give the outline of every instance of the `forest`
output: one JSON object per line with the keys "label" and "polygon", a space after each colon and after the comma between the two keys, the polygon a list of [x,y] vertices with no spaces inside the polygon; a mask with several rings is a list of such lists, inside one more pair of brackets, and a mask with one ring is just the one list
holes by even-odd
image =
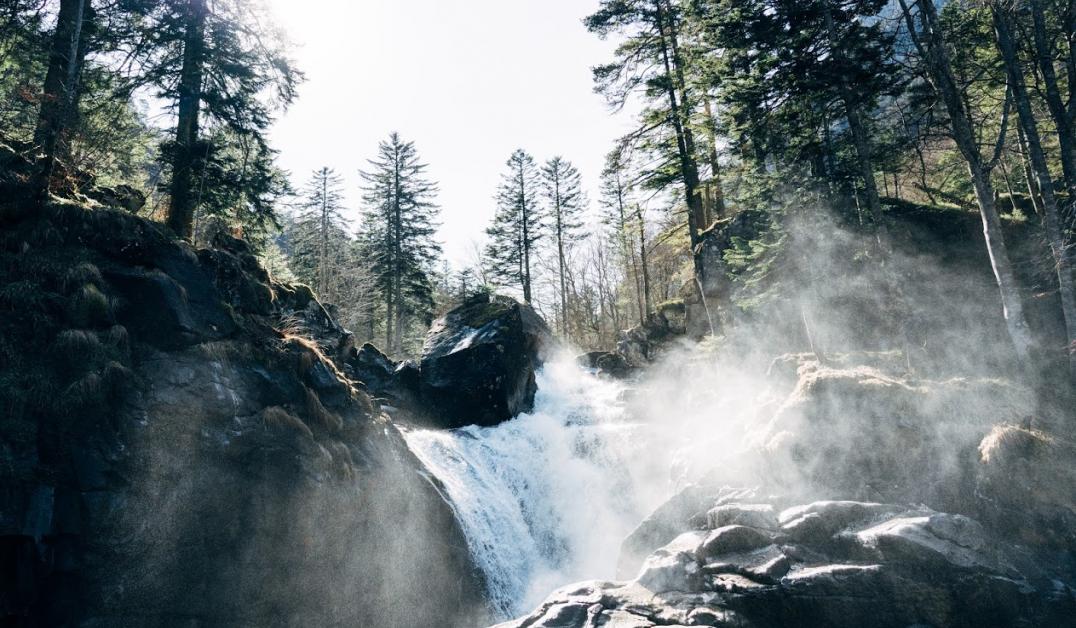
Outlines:
{"label": "forest", "polygon": [[[480,9],[432,0],[309,1],[310,27],[368,17],[386,57],[303,55],[288,33],[301,22],[289,0],[0,0],[0,625],[24,627],[489,626],[497,628],[654,628],[658,626],[964,628],[1076,625],[1076,0],[587,0],[565,21],[561,1],[515,0]],[[551,28],[566,36],[529,57],[574,62],[573,32],[602,54],[598,62],[579,60],[583,96],[567,76],[497,76],[523,56],[469,59],[446,70],[431,32],[473,26],[453,41],[468,55],[488,40]],[[321,121],[342,146],[274,135],[326,80],[375,93],[401,121],[335,102],[348,115]],[[483,205],[463,208],[452,190],[486,136],[508,141],[483,164]],[[423,125],[404,116],[403,83],[422,93]],[[619,131],[600,143],[578,130],[612,120]],[[448,126],[475,141],[444,159]],[[348,129],[373,127],[370,146],[345,142]],[[318,167],[292,172],[290,155],[305,150]],[[424,83],[446,71],[454,93],[436,93]],[[379,67],[378,82],[346,74],[362,65]],[[600,121],[581,110],[588,97],[601,106]],[[545,119],[532,112],[565,102]]]}
{"label": "forest", "polygon": [[[464,295],[481,290],[512,289],[554,321],[559,334],[583,347],[609,347],[619,330],[644,321],[659,303],[679,298],[703,231],[747,208],[780,213],[825,206],[865,231],[883,227],[882,213],[903,204],[957,207],[980,213],[1014,349],[1024,355],[1031,347],[1001,227],[1002,220],[1041,223],[1044,254],[1053,260],[1069,344],[1052,350],[1071,353],[1076,333],[1076,299],[1071,277],[1072,193],[1076,186],[1073,132],[1076,55],[1071,49],[1076,9],[1061,1],[892,2],[878,0],[607,2],[583,21],[594,36],[618,41],[615,57],[593,69],[595,88],[615,110],[640,99],[636,129],[610,147],[605,170],[582,174],[563,156],[534,157],[522,149],[507,157],[487,244],[466,267],[451,268],[439,254],[437,190],[414,143],[390,132],[362,169],[361,224],[346,222],[337,169],[354,165],[330,164],[293,186],[266,140],[267,129],[295,98],[303,77],[265,7],[250,1],[116,2],[8,0],[0,27],[3,144],[8,157],[32,160],[24,193],[41,200],[51,195],[80,199],[89,180],[120,195],[140,214],[166,223],[178,237],[202,243],[210,229],[227,229],[254,244],[271,272],[312,286],[350,328],[399,355],[414,355],[428,322]],[[579,183],[582,176],[601,177],[601,198],[588,199]]]}

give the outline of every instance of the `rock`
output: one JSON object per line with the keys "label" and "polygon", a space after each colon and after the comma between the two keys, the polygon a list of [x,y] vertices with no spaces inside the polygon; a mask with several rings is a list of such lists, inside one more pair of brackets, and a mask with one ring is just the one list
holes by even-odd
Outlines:
{"label": "rock", "polygon": [[[607,618],[627,626],[705,625],[762,628],[804,627],[849,628],[909,628],[915,626],[964,628],[1054,625],[1072,627],[1076,609],[1076,578],[1067,559],[1056,553],[1031,554],[1023,547],[1005,542],[968,517],[934,511],[924,507],[909,508],[891,504],[827,501],[785,508],[775,519],[773,504],[760,503],[750,492],[709,492],[697,487],[692,495],[680,497],[680,502],[719,504],[708,511],[707,522],[721,523],[741,517],[771,526],[777,521],[788,537],[733,523],[709,532],[691,529],[648,556],[634,581],[595,583],[554,593],[538,612],[504,626],[557,626],[561,628],[591,628]],[[546,611],[572,607],[580,610],[556,623],[548,622]],[[666,523],[678,518],[684,527],[696,516],[665,517]],[[680,503],[681,513],[693,510]],[[665,504],[667,515],[675,509]]]}
{"label": "rock", "polygon": [[146,200],[145,194],[132,186],[121,184],[114,187],[93,186],[86,192],[86,196],[109,208],[120,209],[133,213],[137,213],[145,206]]}
{"label": "rock", "polygon": [[392,360],[371,343],[363,343],[347,361],[351,376],[357,381],[365,385],[370,392],[376,395],[385,395],[395,386],[395,372],[398,364]]}
{"label": "rock", "polygon": [[577,358],[577,362],[586,368],[594,369],[601,375],[605,375],[617,379],[623,379],[629,377],[635,370],[621,354],[614,352],[597,351],[584,354]]}
{"label": "rock", "polygon": [[897,507],[883,504],[848,501],[822,501],[790,508],[781,512],[778,519],[781,524],[781,531],[797,542],[816,544],[828,543],[834,535],[856,523],[872,521],[876,519],[900,511]]}
{"label": "rock", "polygon": [[742,525],[727,525],[711,531],[700,545],[698,550],[699,558],[704,560],[722,555],[753,550],[770,545],[774,539],[768,534],[760,530]]}
{"label": "rock", "polygon": [[689,522],[692,517],[705,510],[710,495],[705,488],[697,486],[689,486],[667,501],[635,528],[621,544],[617,567],[617,577],[624,579],[634,576],[647,556],[659,548],[673,540],[683,531],[690,528]]}
{"label": "rock", "polygon": [[1076,547],[1076,491],[1071,487],[1076,486],[1076,447],[1069,441],[1041,429],[1009,424],[993,426],[977,447],[978,458],[969,464],[974,480],[974,515],[986,524],[1022,540],[1029,545],[1062,548]]}
{"label": "rock", "polygon": [[[271,283],[242,241],[215,238],[222,248],[195,252],[153,223],[125,212],[56,203],[6,229],[18,247],[0,247],[0,280],[30,285],[45,305],[28,316],[0,316],[3,436],[0,440],[0,554],[3,558],[0,614],[27,625],[130,626],[357,626],[478,625],[486,621],[485,588],[453,511],[395,427],[347,377],[337,359],[350,337],[306,289]],[[35,393],[11,403],[8,395],[24,388]]]}
{"label": "rock", "polygon": [[703,568],[705,572],[713,574],[728,573],[742,575],[754,581],[766,584],[774,584],[787,574],[791,567],[791,562],[788,556],[776,545],[769,545],[763,548],[747,552],[722,555],[713,562],[706,563]]}
{"label": "rock", "polygon": [[425,340],[420,365],[423,401],[429,408],[436,408],[435,418],[441,427],[453,428],[473,424],[485,426],[495,425],[531,409],[536,390],[535,373],[552,341],[550,329],[531,307],[507,297],[483,294],[473,297],[435,322]]}
{"label": "rock", "polygon": [[729,525],[739,525],[768,530],[774,530],[778,528],[778,520],[772,504],[725,504],[711,509],[707,514],[708,527],[714,529]]}

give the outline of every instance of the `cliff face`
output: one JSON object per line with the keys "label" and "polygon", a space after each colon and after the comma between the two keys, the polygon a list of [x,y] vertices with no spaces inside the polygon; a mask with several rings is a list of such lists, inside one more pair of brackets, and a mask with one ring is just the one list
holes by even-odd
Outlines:
{"label": "cliff face", "polygon": [[26,625],[82,625],[89,626],[476,625],[484,619],[483,586],[451,511],[391,423],[361,387],[341,374],[335,358],[348,354],[351,341],[307,290],[273,283],[241,243],[222,236],[213,250],[195,251],[168,238],[151,223],[117,212],[55,205],[43,215],[0,230],[0,546],[0,616],[21,618]]}

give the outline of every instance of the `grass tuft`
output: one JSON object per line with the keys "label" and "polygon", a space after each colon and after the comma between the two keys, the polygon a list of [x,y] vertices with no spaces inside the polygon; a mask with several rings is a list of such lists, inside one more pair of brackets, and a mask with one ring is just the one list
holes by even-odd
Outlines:
{"label": "grass tuft", "polygon": [[309,438],[313,439],[313,434],[310,428],[300,419],[292,414],[284,408],[279,406],[271,406],[262,410],[261,414],[263,422],[268,427],[288,431],[293,431],[298,432]]}

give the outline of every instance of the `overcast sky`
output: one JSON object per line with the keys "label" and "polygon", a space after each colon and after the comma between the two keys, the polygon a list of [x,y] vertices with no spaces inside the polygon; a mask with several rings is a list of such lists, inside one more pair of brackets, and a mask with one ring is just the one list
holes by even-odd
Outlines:
{"label": "overcast sky", "polygon": [[602,97],[593,93],[590,67],[610,59],[612,46],[587,32],[580,21],[598,5],[598,0],[271,0],[278,19],[296,45],[295,58],[307,77],[297,101],[275,126],[271,139],[297,186],[322,165],[334,168],[346,178],[350,214],[358,218],[358,172],[375,153],[378,142],[394,130],[415,143],[433,178],[440,183],[443,227],[440,234],[448,258],[456,264],[469,262],[472,242],[480,241],[495,208],[492,198],[506,159],[516,147],[525,148],[541,161],[559,153],[579,166],[592,201],[596,200],[597,180],[606,152],[631,123],[627,115],[612,116]]}

